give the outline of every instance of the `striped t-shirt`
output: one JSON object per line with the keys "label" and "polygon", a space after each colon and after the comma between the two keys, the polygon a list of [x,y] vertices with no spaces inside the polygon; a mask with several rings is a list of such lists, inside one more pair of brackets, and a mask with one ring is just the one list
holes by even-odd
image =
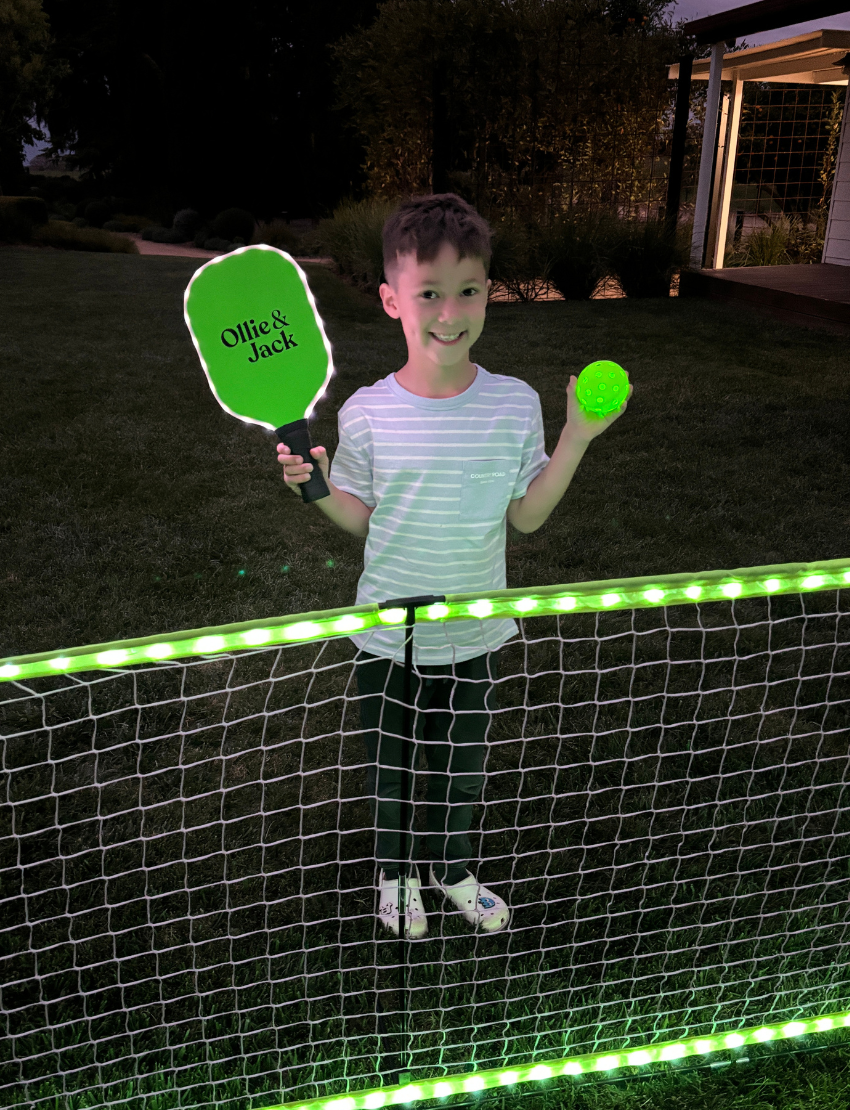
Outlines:
{"label": "striped t-shirt", "polygon": [[[425,398],[411,393],[398,384],[394,374],[356,392],[339,410],[339,444],[330,471],[333,483],[372,508],[356,604],[431,594],[482,592],[505,588],[506,511],[510,500],[522,497],[531,481],[547,464],[539,397],[531,387],[516,378],[489,373],[478,365],[476,379],[462,394],[447,398]],[[499,647],[518,631],[513,619],[417,624],[414,633],[414,660],[419,665],[460,662]],[[358,647],[385,658],[402,657],[404,627],[383,626],[351,637]]]}

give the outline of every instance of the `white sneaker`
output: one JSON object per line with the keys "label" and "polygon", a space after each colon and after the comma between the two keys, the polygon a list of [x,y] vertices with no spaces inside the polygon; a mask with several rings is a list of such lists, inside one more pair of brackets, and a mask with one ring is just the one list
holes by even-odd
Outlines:
{"label": "white sneaker", "polygon": [[510,920],[510,909],[501,897],[481,884],[468,870],[464,879],[456,884],[449,885],[436,880],[432,864],[430,870],[430,882],[432,886],[442,890],[444,894],[463,914],[466,921],[487,933],[499,932],[507,926]]}
{"label": "white sneaker", "polygon": [[399,936],[399,884],[405,881],[405,935],[414,940],[427,935],[428,930],[427,918],[422,905],[420,880],[417,872],[407,878],[387,879],[381,869],[380,877],[378,918],[386,928],[396,936]]}

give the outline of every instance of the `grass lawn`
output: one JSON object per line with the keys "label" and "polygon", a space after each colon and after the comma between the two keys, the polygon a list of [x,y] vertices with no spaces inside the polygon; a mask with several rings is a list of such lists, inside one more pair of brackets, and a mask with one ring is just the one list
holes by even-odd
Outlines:
{"label": "grass lawn", "polygon": [[[211,396],[182,318],[182,293],[197,264],[193,259],[3,250],[0,272],[3,383],[2,635],[0,657],[354,603],[363,542],[333,528],[316,507],[305,506],[282,484],[272,436],[227,416]],[[629,370],[635,390],[627,415],[591,446],[562,504],[537,534],[508,536],[509,587],[847,557],[850,553],[850,516],[845,495],[850,464],[846,339],[788,327],[719,304],[672,300],[494,305],[474,355],[489,371],[520,376],[540,393],[550,451],[563,424],[567,378],[593,359],[612,358]],[[287,1044],[266,1044],[267,1025],[229,1027],[233,1011],[148,1020],[134,991],[136,1028],[117,1027],[110,984],[91,977],[91,1008],[68,1033],[59,1070],[85,1067],[88,1031],[96,1024],[104,1054],[87,1067],[116,1077],[112,1102],[128,1098],[126,1041],[148,1069],[149,1110],[195,1104],[177,1091],[170,1073],[203,1041],[211,1054],[197,1062],[213,1100],[242,1108],[270,1105],[267,1081],[253,1052],[287,1055]],[[672,1065],[644,1080],[613,1084],[582,1081],[532,1093],[525,1104],[585,1110],[844,1110],[850,1098],[850,1052],[838,1034],[815,1037],[824,1051],[791,1055],[760,1045],[746,1061],[718,1070],[685,1071]],[[334,451],[337,407],[352,392],[400,367],[405,352],[400,329],[378,307],[318,265],[307,270],[334,347],[337,374],[319,407],[312,439]],[[358,966],[344,966],[333,912],[275,937],[283,1037],[298,1022],[343,1043],[346,1026],[331,1004],[343,978],[354,1001],[370,989]],[[474,937],[444,937],[417,957],[411,981],[421,988],[434,960],[445,970],[438,990],[419,991],[418,1015],[466,1007],[482,1025],[506,998],[505,980],[547,983],[540,936],[531,929],[517,935],[527,951],[494,951],[485,960]],[[269,966],[254,958],[257,932],[240,940],[229,928],[229,905],[209,942],[229,945],[225,977],[237,966],[244,1005],[259,1014],[268,996]],[[121,771],[114,741],[115,785],[179,767],[195,770],[190,739],[172,763],[166,736],[158,753],[126,743],[130,770]],[[795,964],[794,933],[779,926],[758,959],[780,958],[805,976],[805,950]],[[183,862],[182,825],[159,829],[149,813],[144,835]],[[47,1063],[40,1099],[56,1091],[56,1110],[81,1110],[96,1099],[59,1097]],[[372,944],[372,890],[348,940]],[[211,758],[206,786],[198,773],[198,793],[220,799],[224,774]],[[618,985],[577,979],[585,968],[571,969],[573,998]],[[674,982],[675,958],[658,949],[659,982]],[[217,852],[220,823],[212,816],[203,827],[212,839],[197,856]],[[838,954],[847,923],[837,910],[830,941]],[[345,958],[380,961],[378,950],[348,946]],[[259,750],[253,739],[241,765],[249,783]],[[528,1040],[536,1045],[536,992],[527,1015]],[[756,877],[734,882],[731,897],[742,900]],[[257,836],[228,843],[231,862]],[[246,854],[252,882],[267,865]],[[286,879],[303,895],[297,859]],[[515,1097],[497,1095],[481,1104],[517,1106]],[[307,965],[314,997],[302,1006]],[[235,837],[238,812],[230,810],[226,835]],[[580,807],[586,796],[576,782],[570,800]],[[717,945],[711,969],[725,982]],[[333,735],[324,767],[336,770]],[[243,1057],[254,1071],[228,1072]],[[132,884],[139,864],[123,863]],[[178,931],[183,910],[166,923]],[[96,860],[93,887],[106,865]],[[14,856],[18,839],[3,833]],[[118,925],[101,925],[99,941]],[[176,896],[192,882],[180,877]]]}

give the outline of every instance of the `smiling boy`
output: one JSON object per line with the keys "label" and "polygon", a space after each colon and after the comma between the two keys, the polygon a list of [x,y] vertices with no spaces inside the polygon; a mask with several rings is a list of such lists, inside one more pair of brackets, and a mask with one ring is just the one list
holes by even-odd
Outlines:
{"label": "smiling boy", "polygon": [[[517,378],[490,373],[469,359],[469,351],[483,330],[489,288],[490,228],[473,207],[452,193],[408,200],[388,219],[383,232],[385,282],[379,289],[385,312],[402,324],[409,352],[405,366],[346,400],[339,413],[339,445],[330,469],[325,447],[312,448],[313,464],[277,446],[286,482],[295,493],[317,463],[326,479],[331,494],[315,503],[336,525],[367,540],[357,604],[428,594],[487,593],[505,587],[506,520],[524,534],[539,529],[562,498],[590,441],[617,419],[627,406],[603,420],[585,415],[575,399],[575,376],[567,387],[567,420],[551,459],[546,455],[538,393]],[[471,818],[485,780],[483,771],[500,647],[518,631],[512,619],[415,626],[413,701],[416,711],[416,741],[424,747],[429,770],[425,854],[430,857],[429,879],[472,925],[486,933],[507,927],[511,912],[503,899],[469,872]],[[404,628],[386,626],[351,638],[359,648],[356,665],[365,743],[370,760],[369,789],[377,829],[378,917],[391,932],[399,933],[399,883],[406,885],[404,929],[411,938],[428,934],[416,863],[400,858],[402,671]]]}

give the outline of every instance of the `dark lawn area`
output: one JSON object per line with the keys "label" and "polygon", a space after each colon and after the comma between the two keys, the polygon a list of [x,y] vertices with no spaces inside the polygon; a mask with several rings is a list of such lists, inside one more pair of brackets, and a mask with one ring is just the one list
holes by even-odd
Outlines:
{"label": "dark lawn area", "polygon": [[[354,603],[363,543],[333,527],[318,509],[302,505],[282,484],[272,435],[226,415],[210,394],[182,317],[182,293],[197,264],[194,259],[8,250],[2,252],[2,533],[2,656]],[[847,507],[850,410],[846,340],[830,334],[782,326],[743,311],[698,301],[667,300],[494,305],[473,356],[491,372],[518,375],[541,395],[550,452],[563,424],[567,378],[593,359],[612,358],[627,369],[636,388],[627,415],[590,447],[563,502],[538,533],[508,537],[508,587],[845,557],[850,549],[850,511]],[[335,447],[337,407],[348,395],[399,367],[406,356],[400,326],[321,266],[308,272],[333,344],[337,371],[313,429],[313,442]]]}

